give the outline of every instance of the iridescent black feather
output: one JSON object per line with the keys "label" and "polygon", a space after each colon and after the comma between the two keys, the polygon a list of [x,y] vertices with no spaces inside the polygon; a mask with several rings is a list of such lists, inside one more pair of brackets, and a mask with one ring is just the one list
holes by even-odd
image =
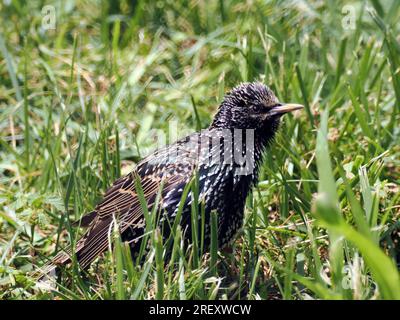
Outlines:
{"label": "iridescent black feather", "polygon": [[[138,251],[145,228],[145,222],[135,185],[135,179],[139,178],[149,209],[151,211],[162,183],[160,207],[161,216],[160,223],[173,223],[184,188],[197,172],[199,189],[199,201],[204,203],[205,213],[205,249],[208,244],[210,231],[209,222],[210,212],[214,210],[218,213],[219,244],[221,248],[231,241],[243,223],[245,200],[252,186],[257,180],[263,153],[273,138],[278,127],[280,116],[288,111],[276,111],[282,106],[271,90],[261,83],[244,83],[235,88],[225,96],[213,121],[209,128],[189,136],[150,155],[140,162],[133,172],[117,180],[108,190],[103,199],[92,212],[83,217],[80,224],[88,229],[76,245],[75,252],[77,260],[82,268],[86,268],[100,254],[109,248],[109,235],[113,221],[118,221],[118,227],[123,240],[130,242],[133,254]],[[189,192],[183,211],[181,223],[185,236],[190,240],[190,217],[192,196]],[[247,152],[254,163],[243,173],[244,164],[237,161],[233,155],[226,158],[226,149],[229,145],[243,156]],[[51,264],[44,268],[45,274],[55,269],[57,265],[68,264],[71,260],[71,251],[58,253]],[[242,139],[234,139],[236,132],[240,131]],[[254,147],[247,151],[246,148],[251,141]]]}

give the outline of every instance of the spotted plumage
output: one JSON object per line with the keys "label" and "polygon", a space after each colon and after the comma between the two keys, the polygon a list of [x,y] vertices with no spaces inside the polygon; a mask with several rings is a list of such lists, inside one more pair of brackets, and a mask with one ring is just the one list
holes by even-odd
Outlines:
{"label": "spotted plumage", "polygon": [[[218,234],[219,246],[222,247],[232,240],[243,222],[245,200],[252,186],[257,180],[263,153],[273,138],[279,124],[280,118],[284,113],[301,108],[299,105],[281,104],[271,90],[261,83],[244,83],[235,88],[225,96],[210,127],[180,140],[173,144],[159,150],[143,159],[131,173],[117,180],[107,191],[103,199],[96,207],[94,211],[85,215],[79,223],[81,227],[87,227],[86,232],[76,245],[74,252],[81,267],[86,268],[100,254],[109,248],[110,232],[116,222],[123,241],[129,241],[133,255],[137,252],[146,227],[144,216],[136,188],[139,181],[150,212],[160,192],[158,211],[160,215],[159,223],[162,227],[164,238],[168,237],[169,226],[173,224],[186,185],[197,176],[199,195],[198,203],[204,205],[205,219],[205,249],[208,245],[210,229],[210,213],[215,210],[218,215]],[[193,197],[191,190],[185,200],[180,223],[186,239],[190,242],[191,230],[191,208]],[[66,264],[72,259],[68,250],[58,254],[53,260],[52,264],[45,269],[45,273],[55,269],[57,265]]]}

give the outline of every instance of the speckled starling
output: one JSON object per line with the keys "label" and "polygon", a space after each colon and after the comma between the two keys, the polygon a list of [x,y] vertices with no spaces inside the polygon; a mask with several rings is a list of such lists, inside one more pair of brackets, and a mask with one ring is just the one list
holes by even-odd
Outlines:
{"label": "speckled starling", "polygon": [[[301,105],[280,103],[272,91],[262,83],[243,83],[226,94],[209,128],[193,134],[157,151],[143,159],[131,173],[118,179],[107,191],[102,201],[89,213],[82,218],[80,225],[88,229],[76,245],[74,252],[81,267],[86,268],[100,254],[109,248],[110,231],[117,223],[122,240],[129,242],[133,254],[138,251],[145,231],[146,223],[137,189],[139,181],[150,212],[157,202],[160,215],[158,225],[162,225],[163,237],[167,238],[171,228],[165,227],[173,225],[180,201],[184,203],[180,223],[185,236],[190,242],[191,232],[191,210],[193,198],[193,188],[183,200],[182,195],[186,185],[196,177],[198,189],[198,205],[202,205],[205,229],[204,248],[209,245],[210,223],[210,212],[217,211],[218,223],[218,243],[221,248],[230,242],[242,225],[246,197],[257,179],[263,155],[278,129],[280,118],[285,113],[302,108]],[[68,250],[60,253],[53,259],[53,263],[45,269],[45,273],[72,261]]]}

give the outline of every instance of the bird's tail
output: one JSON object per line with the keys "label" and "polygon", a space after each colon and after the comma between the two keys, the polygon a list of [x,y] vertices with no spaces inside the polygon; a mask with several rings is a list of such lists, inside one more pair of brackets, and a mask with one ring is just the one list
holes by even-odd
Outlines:
{"label": "bird's tail", "polygon": [[[72,251],[69,246],[68,248],[58,253],[52,260],[36,270],[31,277],[37,282],[41,282],[50,280],[50,281],[55,279],[57,275],[60,270],[60,267],[64,266],[68,264],[72,261],[71,256],[72,258]],[[74,254],[78,254],[82,247],[78,244]]]}
{"label": "bird's tail", "polygon": [[[75,257],[82,268],[86,268],[95,257],[95,255],[89,255],[89,258],[85,256],[88,256],[87,252],[85,253],[83,249],[87,239],[85,236],[78,240],[72,251],[71,245],[65,249],[57,254],[52,260],[36,270],[32,275],[33,279],[39,282],[44,280],[55,279],[61,267],[67,265],[72,261],[72,257]],[[88,228],[96,217],[97,211],[93,211],[83,216],[80,220],[73,223],[74,226],[76,226]]]}

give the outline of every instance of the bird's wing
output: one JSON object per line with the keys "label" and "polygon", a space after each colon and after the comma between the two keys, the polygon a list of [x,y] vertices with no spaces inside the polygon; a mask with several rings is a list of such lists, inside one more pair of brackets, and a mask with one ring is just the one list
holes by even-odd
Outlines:
{"label": "bird's wing", "polygon": [[108,248],[109,244],[108,238],[114,221],[118,221],[118,226],[121,233],[129,227],[134,227],[143,228],[145,223],[142,209],[136,189],[135,182],[138,176],[144,195],[150,211],[159,192],[162,183],[161,201],[171,190],[175,197],[182,193],[183,188],[190,180],[193,174],[198,158],[195,149],[186,143],[179,143],[171,147],[165,148],[144,159],[133,172],[115,181],[113,185],[107,190],[103,199],[89,215],[87,220],[88,228],[81,240],[77,242],[76,251],[79,263],[83,268],[87,266],[93,261],[95,257]]}

